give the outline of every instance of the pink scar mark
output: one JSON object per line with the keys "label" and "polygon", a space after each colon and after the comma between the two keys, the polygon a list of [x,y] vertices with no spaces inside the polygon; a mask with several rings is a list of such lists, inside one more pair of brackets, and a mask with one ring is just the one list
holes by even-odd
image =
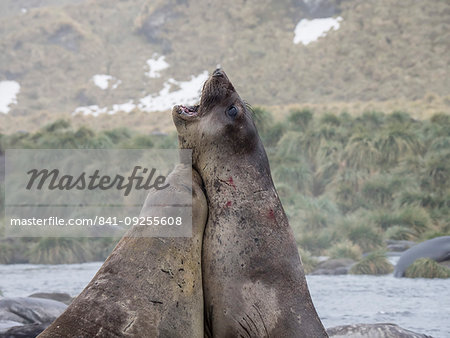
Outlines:
{"label": "pink scar mark", "polygon": [[226,207],[230,207],[232,204],[232,202],[231,201],[227,201],[226,206]]}
{"label": "pink scar mark", "polygon": [[268,215],[269,218],[271,219],[275,219],[275,214],[273,209],[270,209]]}
{"label": "pink scar mark", "polygon": [[232,177],[230,176],[227,182],[228,182],[228,184],[235,188],[235,185]]}

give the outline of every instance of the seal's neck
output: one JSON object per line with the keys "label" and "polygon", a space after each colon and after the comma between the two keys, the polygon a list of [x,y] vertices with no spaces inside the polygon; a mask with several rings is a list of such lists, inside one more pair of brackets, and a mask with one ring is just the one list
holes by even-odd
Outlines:
{"label": "seal's neck", "polygon": [[223,203],[223,200],[239,200],[245,202],[250,202],[255,199],[260,199],[263,193],[264,198],[274,197],[278,199],[273,183],[267,156],[261,142],[250,152],[243,154],[236,153],[232,154],[226,154],[218,152],[212,152],[200,158],[197,164],[197,168],[203,179],[208,197],[215,196],[208,201],[212,204],[219,203]]}

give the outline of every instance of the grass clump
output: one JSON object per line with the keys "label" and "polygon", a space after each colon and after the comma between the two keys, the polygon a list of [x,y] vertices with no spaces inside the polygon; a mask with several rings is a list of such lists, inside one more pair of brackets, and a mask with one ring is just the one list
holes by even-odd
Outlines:
{"label": "grass clump", "polygon": [[5,241],[1,241],[3,242],[0,242],[0,264],[7,264],[12,262],[13,261],[14,253],[13,249],[9,242]]}
{"label": "grass clump", "polygon": [[369,252],[378,249],[382,246],[382,236],[378,232],[376,228],[370,224],[366,224],[360,223],[362,224],[357,224],[352,226],[349,230],[348,237],[352,242],[363,250],[363,252]]}
{"label": "grass clump", "polygon": [[383,230],[386,231],[390,228],[396,226],[404,229],[408,229],[410,236],[416,239],[430,228],[432,221],[428,213],[424,208],[415,206],[408,206],[408,207],[393,211],[391,211],[384,209],[374,212],[370,218],[373,222]]}
{"label": "grass clump", "polygon": [[387,239],[394,240],[404,240],[413,241],[417,239],[417,234],[413,231],[407,227],[403,226],[393,226],[386,230],[385,234],[385,238]]}
{"label": "grass clump", "polygon": [[352,259],[356,261],[360,260],[362,256],[362,251],[360,247],[347,240],[334,244],[328,251],[330,257],[333,258],[348,258]]}
{"label": "grass clump", "polygon": [[391,263],[387,259],[385,253],[381,251],[377,251],[370,254],[364,258],[362,260],[352,267],[349,273],[352,274],[360,275],[364,274],[369,275],[385,275],[393,272],[393,267]]}
{"label": "grass clump", "polygon": [[435,261],[429,258],[422,258],[417,260],[406,269],[404,276],[410,278],[450,278],[450,269],[446,267],[441,265]]}
{"label": "grass clump", "polygon": [[310,252],[314,255],[318,256],[328,248],[329,248],[331,244],[333,239],[329,232],[323,231],[319,233],[311,232],[302,233],[296,243],[302,248]]}
{"label": "grass clump", "polygon": [[306,108],[304,109],[300,109],[302,110],[295,109],[291,111],[289,117],[288,115],[288,120],[289,124],[294,130],[299,129],[302,131],[305,131],[309,124],[312,120],[313,118],[313,114],[311,110]]}
{"label": "grass clump", "polygon": [[30,263],[35,264],[62,264],[79,263],[89,261],[92,259],[92,255],[85,245],[84,241],[72,238],[58,238],[50,237],[40,239],[31,250]]}

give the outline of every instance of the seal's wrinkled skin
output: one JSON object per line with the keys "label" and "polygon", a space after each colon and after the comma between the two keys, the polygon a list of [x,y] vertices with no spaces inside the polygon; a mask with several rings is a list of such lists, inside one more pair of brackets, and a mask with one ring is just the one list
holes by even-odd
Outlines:
{"label": "seal's wrinkled skin", "polygon": [[207,203],[202,188],[201,177],[193,170],[192,191],[189,182],[183,182],[182,172],[191,169],[180,164],[167,178],[170,188],[150,193],[141,212],[141,216],[172,216],[161,214],[161,207],[153,206],[165,201],[180,199],[180,195],[190,198],[192,193],[192,233],[193,237],[177,238],[162,238],[140,237],[142,229],[134,226],[122,239],[89,284],[60,317],[38,337],[203,337],[204,318],[201,267],[201,251],[203,232],[207,217]]}
{"label": "seal's wrinkled skin", "polygon": [[193,149],[193,165],[202,177],[208,201],[209,215],[203,241],[202,266],[205,303],[205,331],[209,337],[328,337],[311,300],[294,237],[272,181],[268,160],[252,118],[252,114],[241,99],[223,70],[217,69],[204,85],[200,105],[192,107],[175,106],[172,113],[179,136],[180,147]]}

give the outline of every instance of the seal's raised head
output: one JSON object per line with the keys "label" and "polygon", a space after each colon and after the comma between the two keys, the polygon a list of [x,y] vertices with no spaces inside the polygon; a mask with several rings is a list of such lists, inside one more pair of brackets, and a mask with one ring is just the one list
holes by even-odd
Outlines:
{"label": "seal's raised head", "polygon": [[216,69],[205,83],[203,87],[200,103],[199,105],[189,106],[178,105],[174,107],[172,113],[174,122],[178,132],[180,148],[193,149],[194,163],[198,152],[197,149],[201,148],[203,153],[208,152],[208,148],[213,149],[219,142],[221,145],[221,149],[224,150],[223,143],[227,144],[225,151],[230,153],[237,154],[245,152],[255,146],[255,139],[259,140],[253,120],[251,111],[245,103],[240,97],[225,73],[222,69]]}
{"label": "seal's raised head", "polygon": [[173,118],[178,131],[180,147],[192,149],[192,164],[202,178],[208,203],[208,219],[202,242],[202,283],[204,294],[205,322],[205,336],[224,337],[326,337],[326,333],[314,308],[309,294],[294,235],[290,227],[272,180],[267,156],[254,124],[251,111],[239,96],[229,79],[221,69],[216,69],[204,85],[200,104],[194,107],[176,106],[173,110]]}

